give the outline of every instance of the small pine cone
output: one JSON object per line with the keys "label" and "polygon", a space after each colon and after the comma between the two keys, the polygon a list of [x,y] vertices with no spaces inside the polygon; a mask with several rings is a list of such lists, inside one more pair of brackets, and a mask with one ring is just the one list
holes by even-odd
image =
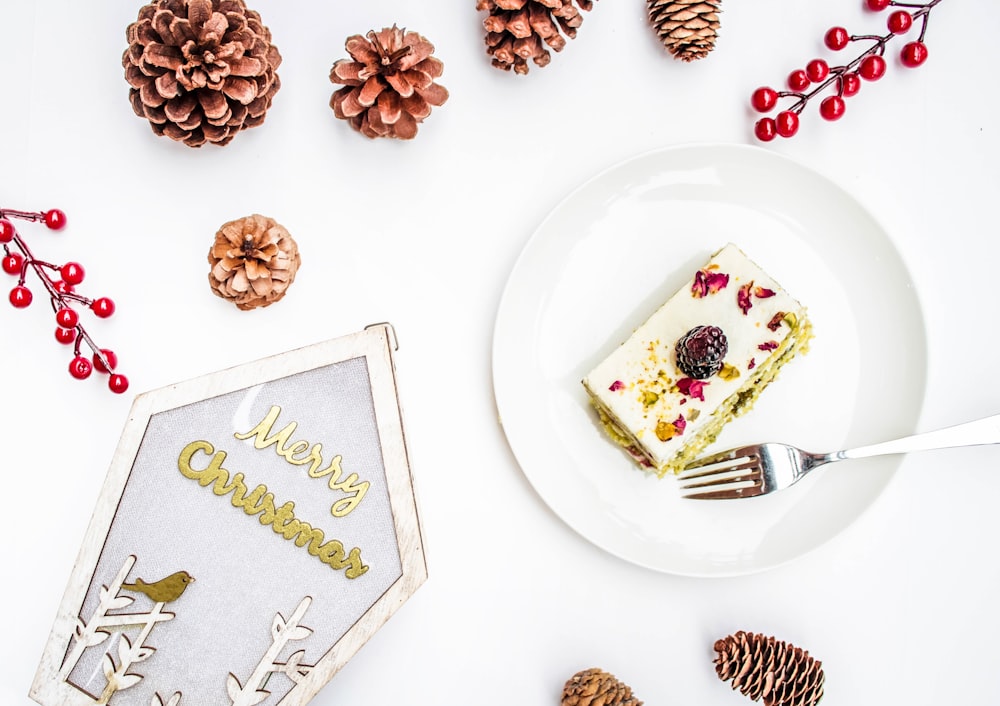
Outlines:
{"label": "small pine cone", "polygon": [[721,0],[647,0],[649,20],[656,29],[658,37],[667,49],[675,58],[688,62],[703,58],[714,48],[720,24],[719,17]]}
{"label": "small pine cone", "polygon": [[442,106],[449,97],[447,89],[433,81],[443,74],[443,62],[433,56],[434,46],[424,37],[415,32],[401,30],[394,26],[377,32],[369,31],[366,38],[356,34],[346,40],[345,47],[352,59],[339,59],[333,64],[330,74],[330,82],[345,85],[333,93],[330,104],[336,117],[349,121],[352,127],[370,138],[385,137],[411,139],[416,136],[419,124],[430,115],[432,107]]}
{"label": "small pine cone", "polygon": [[256,214],[225,223],[220,227],[208,255],[210,267],[209,281],[215,295],[234,302],[239,309],[246,310],[267,306],[281,299],[294,280],[301,260],[296,242],[285,228],[270,218]]}
{"label": "small pine cone", "polygon": [[276,72],[282,58],[258,13],[247,8],[243,0],[156,0],[140,9],[137,21],[127,27],[128,46],[122,58],[134,113],[148,120],[154,133],[164,135],[193,147],[199,147],[207,142],[222,146],[228,144],[238,132],[261,124],[281,83]]}
{"label": "small pine cone", "polygon": [[731,680],[733,689],[741,692],[755,701],[763,700],[764,706],[813,706],[819,703],[823,695],[825,678],[821,663],[810,656],[806,651],[771,637],[740,631],[715,642],[716,657],[715,662],[717,674],[724,681]]}
{"label": "small pine cone", "polygon": [[477,0],[477,10],[490,12],[483,25],[487,32],[485,41],[493,66],[522,75],[529,73],[528,60],[532,60],[537,66],[544,67],[552,60],[546,46],[559,53],[565,46],[567,37],[573,40],[583,20],[580,10],[591,11],[594,0]]}
{"label": "small pine cone", "polygon": [[631,688],[620,681],[611,674],[596,668],[591,668],[577,673],[566,682],[563,689],[561,702],[562,706],[642,706],[643,702],[633,696]]}

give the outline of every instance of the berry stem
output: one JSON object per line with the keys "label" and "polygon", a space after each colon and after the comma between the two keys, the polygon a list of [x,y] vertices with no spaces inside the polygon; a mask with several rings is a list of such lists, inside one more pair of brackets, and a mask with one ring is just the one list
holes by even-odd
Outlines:
{"label": "berry stem", "polygon": [[[9,242],[19,250],[24,259],[18,278],[18,286],[24,286],[29,269],[35,273],[48,294],[51,308],[55,312],[68,307],[72,301],[88,307],[95,302],[91,299],[71,292],[59,292],[48,271],[59,272],[59,266],[36,258],[31,249],[15,228]],[[86,343],[95,358],[110,372],[112,368],[108,357],[87,332],[83,324],[78,322],[73,328],[76,332],[74,347],[74,356],[80,356],[81,343]],[[46,223],[46,212],[29,212],[12,209],[0,208],[0,218],[5,219],[13,218],[38,223]],[[5,254],[10,255],[9,245],[4,242],[3,247]],[[120,391],[128,388],[126,384]]]}
{"label": "berry stem", "polygon": [[5,218],[11,217],[36,222],[44,222],[45,218],[44,212],[33,212],[21,211],[13,209],[6,209],[0,208],[0,217]]}
{"label": "berry stem", "polygon": [[863,59],[870,55],[879,54],[884,54],[886,44],[895,34],[891,32],[884,36],[874,35],[851,35],[849,39],[852,42],[871,40],[875,42],[872,46],[845,65],[831,67],[828,77],[809,91],[804,93],[800,92],[782,91],[777,92],[779,97],[798,97],[797,101],[789,108],[792,112],[801,113],[809,101],[816,95],[822,92],[835,81],[838,85],[838,95],[842,95],[842,77],[859,66]]}
{"label": "berry stem", "polygon": [[[929,10],[926,12],[920,13],[919,16],[921,20],[921,28],[920,32],[916,41],[923,42],[926,31],[927,31],[929,15]],[[916,15],[918,13],[913,13]]]}
{"label": "berry stem", "polygon": [[[801,114],[810,100],[835,83],[836,96],[844,97],[844,77],[858,69],[868,56],[884,56],[888,43],[898,34],[890,30],[885,35],[873,34],[848,35],[848,43],[865,42],[873,43],[847,64],[830,67],[828,75],[821,81],[816,83],[807,91],[786,90],[776,91],[777,99],[790,98],[795,100],[786,110],[797,115]],[[912,21],[921,20],[921,29],[917,41],[922,43],[927,30],[929,17],[932,9],[943,0],[929,0],[923,3],[905,2],[890,0],[889,6],[914,9],[911,13]],[[845,45],[840,45],[835,48],[840,50]]]}

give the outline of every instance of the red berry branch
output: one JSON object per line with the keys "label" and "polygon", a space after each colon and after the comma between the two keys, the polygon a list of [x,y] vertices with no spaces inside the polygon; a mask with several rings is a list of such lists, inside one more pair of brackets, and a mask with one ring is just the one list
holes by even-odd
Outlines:
{"label": "red berry branch", "polygon": [[[106,297],[90,299],[76,293],[74,288],[84,280],[84,269],[79,263],[69,262],[60,266],[37,259],[12,223],[11,218],[44,223],[50,230],[60,230],[66,225],[66,216],[61,210],[53,209],[43,212],[27,212],[0,208],[0,243],[5,254],[0,264],[4,272],[18,277],[17,285],[10,291],[9,300],[14,308],[23,309],[33,302],[33,294],[26,284],[27,273],[33,270],[48,293],[57,324],[55,338],[60,343],[73,346],[74,356],[69,366],[69,374],[77,379],[87,379],[95,369],[109,375],[108,385],[112,392],[121,394],[128,389],[128,379],[123,375],[113,372],[117,366],[117,357],[113,351],[99,348],[85,329],[73,304],[88,307],[98,318],[107,318],[115,312],[114,302]],[[91,356],[84,356],[81,351],[84,343],[90,348]]]}
{"label": "red berry branch", "polygon": [[819,114],[826,120],[833,121],[842,117],[846,109],[845,98],[853,96],[860,90],[862,81],[876,81],[885,74],[887,66],[885,54],[888,43],[895,37],[907,33],[918,21],[920,25],[919,36],[902,47],[899,57],[904,67],[916,68],[926,61],[928,52],[924,39],[931,10],[942,0],[930,0],[924,3],[910,3],[893,0],[866,0],[866,6],[873,11],[882,11],[891,6],[899,8],[889,14],[886,23],[889,32],[884,35],[851,35],[845,28],[837,26],[828,30],[824,37],[824,45],[832,51],[841,51],[853,42],[872,42],[869,47],[847,64],[832,67],[823,58],[812,59],[805,68],[792,71],[787,79],[788,90],[779,91],[767,86],[756,89],[751,96],[751,106],[760,113],[770,113],[782,99],[792,99],[791,104],[773,117],[765,117],[758,120],[754,127],[755,136],[762,141],[772,141],[775,136],[788,137],[795,135],[799,127],[799,117],[809,101],[825,92],[830,93],[820,101]]}

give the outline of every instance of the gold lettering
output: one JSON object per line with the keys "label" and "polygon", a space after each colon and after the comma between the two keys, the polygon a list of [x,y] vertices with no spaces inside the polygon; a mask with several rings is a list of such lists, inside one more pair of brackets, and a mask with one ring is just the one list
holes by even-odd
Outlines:
{"label": "gold lettering", "polygon": [[319,479],[328,476],[328,485],[331,490],[343,492],[349,496],[336,501],[331,507],[331,514],[336,517],[343,517],[351,513],[364,498],[370,486],[370,481],[361,481],[358,473],[352,473],[342,480],[342,455],[335,455],[325,468],[320,468],[323,464],[322,445],[318,443],[311,445],[305,440],[290,441],[298,425],[296,421],[291,422],[277,432],[272,432],[281,412],[281,407],[273,404],[268,412],[258,425],[246,432],[235,432],[234,437],[240,440],[253,439],[253,445],[258,450],[263,450],[273,445],[277,454],[293,465],[310,465],[306,472],[310,477]]}
{"label": "gold lettering", "polygon": [[254,436],[254,447],[259,450],[264,449],[271,445],[275,445],[277,453],[286,444],[298,425],[294,421],[272,436],[268,437],[282,409],[276,405],[271,407],[264,419],[255,427],[246,433],[234,433],[235,439],[246,440]]}
{"label": "gold lettering", "polygon": [[363,499],[369,484],[365,481],[357,494],[339,500],[334,503],[331,508],[331,514],[336,517],[343,517],[349,514],[360,502]]}
{"label": "gold lettering", "polygon": [[[340,464],[342,460],[342,455],[335,455],[327,467],[323,469],[317,469],[322,461],[322,457],[318,456],[319,463],[314,464],[307,472],[310,477],[315,478],[321,478],[332,473],[333,474],[329,482],[331,488],[335,488],[335,484],[342,472]],[[314,449],[321,449],[321,445],[317,444]]]}
{"label": "gold lettering", "polygon": [[336,540],[331,540],[318,548],[317,557],[322,561],[337,565],[341,567],[345,565],[343,561],[345,553],[344,547],[342,543]]}
{"label": "gold lettering", "polygon": [[345,571],[347,578],[353,579],[362,575],[368,571],[369,567],[363,563],[359,548],[353,548],[349,554],[349,560],[350,568]]}
{"label": "gold lettering", "polygon": [[[360,549],[356,547],[351,550],[346,562],[344,546],[339,540],[327,541],[323,531],[295,517],[293,501],[287,501],[276,509],[273,495],[265,485],[258,485],[249,493],[243,472],[232,474],[222,466],[227,456],[225,450],[216,452],[214,446],[206,441],[192,441],[179,453],[177,465],[181,474],[205,487],[211,486],[214,494],[221,497],[232,493],[231,504],[251,516],[260,514],[260,524],[266,526],[270,525],[273,531],[300,547],[305,547],[310,554],[335,570],[346,569],[345,576],[351,579],[357,578],[368,570],[361,560]],[[199,452],[213,457],[204,470],[196,470],[192,465],[192,459]]]}
{"label": "gold lettering", "polygon": [[307,456],[305,460],[296,459],[294,456],[302,453],[309,448],[309,442],[302,440],[294,442],[291,447],[282,450],[285,452],[282,454],[286,459],[289,462],[296,465],[302,465],[305,463],[310,461],[312,457],[311,453]]}
{"label": "gold lettering", "polygon": [[308,442],[303,440],[292,442],[290,440],[298,426],[297,422],[291,422],[276,433],[271,434],[273,428],[281,411],[280,406],[274,405],[260,423],[248,432],[240,433],[234,433],[234,437],[241,440],[254,439],[253,444],[256,449],[261,450],[273,445],[277,454],[289,462],[299,466],[308,463],[315,463],[314,455],[312,450],[304,459],[295,459],[295,455],[304,453],[310,446]]}
{"label": "gold lettering", "polygon": [[279,534],[284,534],[286,525],[295,519],[294,510],[294,502],[288,501],[275,511],[275,516],[271,524],[274,531]]}
{"label": "gold lettering", "polygon": [[[245,513],[252,516],[260,513],[265,510],[265,501],[268,495],[273,501],[273,495],[271,495],[265,485],[258,485],[254,490],[244,496],[240,504]],[[234,497],[234,505],[235,503],[235,495]]]}
{"label": "gold lettering", "polygon": [[[194,454],[198,451],[208,454],[214,454],[214,449],[213,445],[205,441],[195,441],[190,443],[182,450],[178,460],[178,466],[181,473],[187,478],[200,481],[203,471],[195,471],[191,465],[191,460]],[[203,486],[209,484],[204,482]]]}

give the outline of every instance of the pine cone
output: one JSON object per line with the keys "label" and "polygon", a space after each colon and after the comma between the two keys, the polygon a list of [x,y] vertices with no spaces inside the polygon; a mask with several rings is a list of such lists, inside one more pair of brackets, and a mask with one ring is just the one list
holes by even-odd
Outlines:
{"label": "pine cone", "polygon": [[577,673],[567,681],[563,689],[561,704],[565,706],[642,706],[643,702],[633,696],[631,688],[620,681],[612,675],[597,668],[592,668]]}
{"label": "pine cone", "polygon": [[593,6],[593,0],[477,0],[477,10],[490,12],[482,24],[487,31],[485,41],[493,66],[522,75],[527,74],[529,69],[527,60],[531,59],[538,67],[544,67],[552,60],[545,44],[558,53],[566,46],[566,38],[576,38],[577,29],[584,20],[579,10],[590,11]]}
{"label": "pine cone", "polygon": [[229,143],[239,131],[262,124],[280,83],[276,70],[281,62],[281,57],[258,13],[247,8],[243,0],[157,0],[140,8],[137,21],[127,27],[128,47],[122,58],[133,110],[138,116],[148,118],[154,134],[165,135],[193,147],[199,147],[207,142],[222,146]]}
{"label": "pine cone", "polygon": [[216,233],[214,243],[208,254],[208,261],[211,266],[209,281],[216,295],[234,302],[239,309],[246,310],[267,306],[281,299],[294,280],[301,258],[295,241],[285,228],[270,218],[256,214],[225,223]]}
{"label": "pine cone", "polygon": [[443,74],[443,63],[432,55],[434,47],[427,39],[415,32],[400,30],[395,25],[379,32],[371,31],[364,37],[355,34],[346,40],[345,47],[353,59],[340,59],[334,63],[330,73],[331,82],[345,85],[333,93],[330,104],[337,118],[348,120],[353,128],[370,138],[385,137],[412,139],[417,134],[418,124],[430,115],[432,106],[442,106],[449,97],[448,90],[433,81]]}
{"label": "pine cone", "polygon": [[647,0],[649,18],[656,29],[658,37],[674,58],[688,62],[703,58],[714,48],[720,24],[719,17],[721,0]]}
{"label": "pine cone", "polygon": [[771,637],[741,631],[715,642],[714,648],[717,654],[714,661],[719,679],[732,681],[732,686],[755,701],[763,700],[764,706],[815,706],[822,698],[825,678],[821,663],[810,656],[806,651]]}

